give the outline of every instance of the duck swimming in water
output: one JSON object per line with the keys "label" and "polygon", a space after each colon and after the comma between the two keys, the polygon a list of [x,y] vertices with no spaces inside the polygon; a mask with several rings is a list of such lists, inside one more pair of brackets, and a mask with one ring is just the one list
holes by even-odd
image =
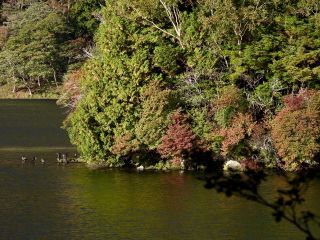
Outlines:
{"label": "duck swimming in water", "polygon": [[67,153],[56,153],[57,157],[57,163],[60,164],[60,163],[67,164],[68,162],[68,160]]}
{"label": "duck swimming in water", "polygon": [[31,159],[31,163],[34,164],[36,163],[37,159],[37,157],[35,156]]}
{"label": "duck swimming in water", "polygon": [[67,164],[68,162],[68,154],[67,153],[63,153],[62,156],[61,163]]}
{"label": "duck swimming in water", "polygon": [[21,162],[24,163],[28,160],[26,156],[22,156],[21,158]]}
{"label": "duck swimming in water", "polygon": [[56,161],[57,163],[61,163],[61,153],[56,153],[57,156]]}

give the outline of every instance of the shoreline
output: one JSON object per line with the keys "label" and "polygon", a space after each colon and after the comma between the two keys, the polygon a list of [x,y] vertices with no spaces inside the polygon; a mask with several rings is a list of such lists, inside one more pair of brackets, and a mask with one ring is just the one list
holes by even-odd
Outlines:
{"label": "shoreline", "polygon": [[21,90],[14,93],[12,91],[12,85],[11,87],[9,83],[4,85],[0,85],[0,100],[3,99],[9,100],[10,99],[18,99],[22,100],[29,99],[44,99],[44,100],[48,99],[52,99],[57,100],[61,94],[61,86],[55,87],[57,86],[43,86],[43,88],[39,89],[34,89],[35,92],[30,96],[28,92],[26,91]]}
{"label": "shoreline", "polygon": [[40,98],[42,97],[36,98],[31,98],[33,97],[29,98],[4,98],[0,97],[0,100],[18,100],[16,101],[23,100],[50,100],[54,101],[53,100],[57,101],[59,99],[57,98]]}

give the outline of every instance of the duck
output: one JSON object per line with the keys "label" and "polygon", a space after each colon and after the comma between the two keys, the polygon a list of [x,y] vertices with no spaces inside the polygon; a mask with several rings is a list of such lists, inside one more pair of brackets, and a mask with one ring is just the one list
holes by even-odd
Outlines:
{"label": "duck", "polygon": [[35,156],[31,159],[31,163],[34,164],[36,163],[37,159],[37,157]]}
{"label": "duck", "polygon": [[67,164],[68,162],[68,154],[67,153],[63,153],[62,156],[61,163]]}
{"label": "duck", "polygon": [[45,164],[45,161],[42,157],[40,160],[41,164]]}
{"label": "duck", "polygon": [[78,163],[79,161],[78,155],[79,154],[75,153],[74,152],[73,157],[68,158],[68,163]]}
{"label": "duck", "polygon": [[28,160],[26,156],[22,156],[21,158],[21,162],[24,163]]}
{"label": "duck", "polygon": [[56,153],[57,156],[56,161],[57,159],[57,163],[61,163],[61,153]]}

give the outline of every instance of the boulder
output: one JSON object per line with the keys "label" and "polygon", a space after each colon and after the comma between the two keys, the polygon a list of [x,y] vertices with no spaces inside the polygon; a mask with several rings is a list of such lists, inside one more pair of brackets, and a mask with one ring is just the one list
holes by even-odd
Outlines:
{"label": "boulder", "polygon": [[240,163],[238,161],[231,160],[227,161],[224,165],[224,170],[227,171],[242,171],[242,167]]}
{"label": "boulder", "polygon": [[144,167],[142,166],[138,166],[137,169],[139,171],[143,171],[144,169]]}

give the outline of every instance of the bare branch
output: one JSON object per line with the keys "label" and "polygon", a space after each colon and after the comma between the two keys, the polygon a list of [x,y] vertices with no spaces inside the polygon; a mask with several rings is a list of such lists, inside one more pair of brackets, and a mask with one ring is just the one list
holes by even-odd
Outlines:
{"label": "bare branch", "polygon": [[139,11],[138,9],[134,8],[133,8],[136,13],[146,21],[154,27],[167,35],[172,37],[178,41],[180,46],[183,48],[184,48],[184,46],[181,39],[181,26],[180,11],[175,7],[170,8],[163,0],[159,0],[163,7],[164,7],[166,14],[170,21],[173,27],[176,34],[176,35],[171,33],[168,31],[162,28],[157,24],[153,21],[149,19],[140,12]]}

